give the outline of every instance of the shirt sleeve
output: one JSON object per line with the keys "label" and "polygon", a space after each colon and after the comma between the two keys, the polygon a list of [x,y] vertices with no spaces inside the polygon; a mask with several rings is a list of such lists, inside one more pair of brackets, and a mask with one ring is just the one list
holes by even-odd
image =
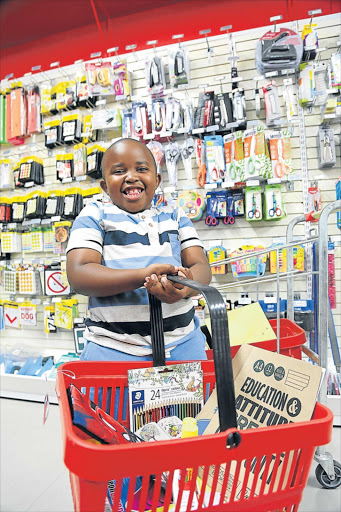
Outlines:
{"label": "shirt sleeve", "polygon": [[203,248],[203,245],[199,238],[196,230],[191,220],[188,218],[183,209],[178,208],[177,219],[178,217],[179,235],[180,237],[181,251],[190,247],[194,246],[198,246]]}
{"label": "shirt sleeve", "polygon": [[103,246],[104,232],[100,224],[101,221],[102,211],[100,207],[100,203],[90,203],[84,207],[74,222],[72,228],[66,252],[68,252],[73,249],[85,248],[97,250],[102,255]]}

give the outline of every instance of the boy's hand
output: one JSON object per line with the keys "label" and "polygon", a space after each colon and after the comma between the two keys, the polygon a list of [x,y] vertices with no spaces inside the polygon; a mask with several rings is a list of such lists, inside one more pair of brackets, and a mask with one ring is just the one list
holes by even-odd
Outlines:
{"label": "boy's hand", "polygon": [[172,274],[177,275],[180,267],[176,267],[170,264],[163,264],[159,263],[161,264],[154,264],[150,265],[145,269],[146,275],[147,276],[155,275],[159,277],[161,277],[161,275]]}
{"label": "boy's hand", "polygon": [[[191,293],[191,289],[187,287],[177,283],[173,283],[169,281],[165,275],[158,276],[154,274],[150,275],[152,276],[147,277],[144,285],[149,292],[163,302],[171,304],[175,303],[184,298],[188,297]],[[188,278],[193,279],[192,272],[188,269],[183,267],[179,267],[177,274],[180,276]]]}

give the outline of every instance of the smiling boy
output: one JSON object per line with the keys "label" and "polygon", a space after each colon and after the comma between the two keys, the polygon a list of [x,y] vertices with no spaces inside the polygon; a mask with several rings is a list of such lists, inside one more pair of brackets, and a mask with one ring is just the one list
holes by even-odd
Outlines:
{"label": "smiling boy", "polygon": [[103,158],[101,186],[111,201],[96,201],[86,206],[74,222],[67,250],[67,270],[69,282],[75,292],[89,296],[87,327],[84,337],[88,342],[80,358],[91,360],[128,360],[151,359],[151,350],[148,291],[161,300],[163,309],[166,355],[172,359],[205,359],[205,341],[195,316],[191,297],[193,290],[171,283],[165,276],[170,273],[180,274],[208,285],[211,279],[211,271],[194,227],[181,209],[169,207],[152,207],[152,200],[162,177],[157,173],[154,157],[145,145],[133,139],[121,139],[108,148]]}

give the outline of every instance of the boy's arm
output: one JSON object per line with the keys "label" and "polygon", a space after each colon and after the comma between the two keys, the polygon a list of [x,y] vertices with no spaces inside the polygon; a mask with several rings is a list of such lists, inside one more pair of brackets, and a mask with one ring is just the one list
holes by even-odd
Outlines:
{"label": "boy's arm", "polygon": [[154,264],[142,269],[111,269],[101,264],[102,258],[101,253],[92,249],[80,248],[82,249],[72,249],[67,254],[67,274],[70,285],[75,292],[86,296],[101,297],[110,296],[125,292],[131,291],[143,286],[146,277],[152,274],[158,275],[172,273],[177,273],[178,268],[168,264]]}

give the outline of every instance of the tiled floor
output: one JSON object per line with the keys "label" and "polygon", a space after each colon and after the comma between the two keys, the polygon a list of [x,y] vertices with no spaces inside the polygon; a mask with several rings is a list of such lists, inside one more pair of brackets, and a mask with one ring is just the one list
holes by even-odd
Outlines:
{"label": "tiled floor", "polygon": [[[43,405],[34,403],[5,399],[0,399],[0,413],[1,425],[0,434],[1,448],[0,470],[1,474],[0,489],[0,512],[72,512],[73,508],[70,488],[67,471],[62,461],[62,447],[58,406],[51,405],[47,422],[42,426],[43,412]],[[341,487],[335,490],[322,489],[315,478],[315,464],[314,462],[300,508],[300,512],[341,512]],[[334,428],[332,442],[328,449],[333,455],[334,459],[341,462],[341,428]]]}

